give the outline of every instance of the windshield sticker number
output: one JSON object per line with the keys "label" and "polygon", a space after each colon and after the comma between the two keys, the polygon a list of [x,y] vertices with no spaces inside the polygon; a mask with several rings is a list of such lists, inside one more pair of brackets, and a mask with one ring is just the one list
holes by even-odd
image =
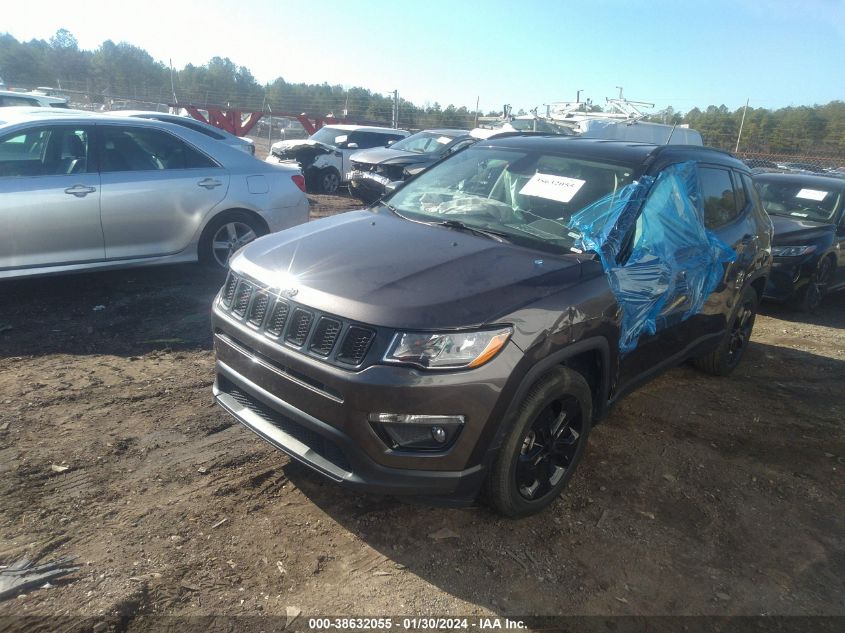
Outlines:
{"label": "windshield sticker number", "polygon": [[823,201],[827,195],[828,192],[824,191],[806,188],[802,188],[794,197],[816,201]]}
{"label": "windshield sticker number", "polygon": [[524,185],[520,191],[521,195],[537,197],[568,203],[577,193],[586,181],[573,178],[548,174],[543,174],[538,172]]}

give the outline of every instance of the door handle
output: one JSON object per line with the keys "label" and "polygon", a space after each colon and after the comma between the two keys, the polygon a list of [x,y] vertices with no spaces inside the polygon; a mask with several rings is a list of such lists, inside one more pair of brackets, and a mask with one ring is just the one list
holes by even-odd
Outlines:
{"label": "door handle", "polygon": [[93,187],[79,184],[65,189],[64,192],[67,194],[73,195],[80,198],[86,196],[87,194],[95,192],[97,188]]}
{"label": "door handle", "polygon": [[203,187],[209,190],[222,185],[223,183],[217,179],[211,178],[205,178],[198,182],[198,186]]}

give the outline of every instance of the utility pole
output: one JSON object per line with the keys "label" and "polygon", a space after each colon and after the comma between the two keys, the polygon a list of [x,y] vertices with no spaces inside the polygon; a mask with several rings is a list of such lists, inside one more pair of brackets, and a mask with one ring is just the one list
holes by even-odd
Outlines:
{"label": "utility pole", "polygon": [[398,90],[393,90],[393,116],[392,125],[394,129],[398,128],[399,107],[398,94]]}
{"label": "utility pole", "polygon": [[[175,90],[174,75],[174,71],[172,62],[172,58],[169,59],[170,71],[170,75],[172,95],[172,102],[176,107],[177,101]],[[178,109],[176,113],[178,114]]]}
{"label": "utility pole", "polygon": [[477,98],[475,111],[475,115],[474,128],[477,128],[478,126],[479,109],[480,95]]}
{"label": "utility pole", "polygon": [[740,140],[748,106],[749,104],[750,96],[746,102],[741,120],[740,128],[739,128],[737,140],[735,148],[735,153],[737,153],[739,148]]}

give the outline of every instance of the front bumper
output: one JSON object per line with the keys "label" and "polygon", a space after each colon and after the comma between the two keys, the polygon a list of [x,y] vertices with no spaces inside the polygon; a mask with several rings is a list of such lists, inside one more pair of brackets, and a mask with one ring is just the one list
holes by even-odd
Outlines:
{"label": "front bumper", "polygon": [[769,277],[763,295],[765,299],[776,301],[787,301],[791,299],[805,286],[809,283],[816,266],[816,258],[812,256],[803,258],[787,257],[774,257]]}
{"label": "front bumper", "polygon": [[[283,452],[336,482],[354,488],[378,493],[448,498],[450,503],[462,504],[474,501],[486,474],[483,461],[490,440],[509,400],[513,371],[523,354],[511,343],[489,364],[468,372],[429,373],[406,367],[374,365],[358,371],[343,370],[272,341],[217,309],[215,303],[213,314],[216,361],[215,401],[241,423]],[[467,418],[464,427],[451,448],[441,452],[416,452],[391,449],[380,439],[367,420],[369,412],[461,414]]]}

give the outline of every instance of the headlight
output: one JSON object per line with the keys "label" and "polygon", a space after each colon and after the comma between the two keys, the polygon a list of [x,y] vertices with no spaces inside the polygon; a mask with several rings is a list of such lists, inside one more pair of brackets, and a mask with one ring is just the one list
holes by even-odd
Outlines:
{"label": "headlight", "polygon": [[511,327],[497,329],[456,332],[432,333],[422,333],[408,332],[396,334],[387,353],[384,358],[384,362],[416,365],[421,368],[444,369],[473,368],[481,366],[493,358],[507,342],[512,332]]}
{"label": "headlight", "polygon": [[816,246],[812,245],[807,245],[805,246],[772,246],[771,250],[774,257],[797,257],[812,253],[816,250]]}

